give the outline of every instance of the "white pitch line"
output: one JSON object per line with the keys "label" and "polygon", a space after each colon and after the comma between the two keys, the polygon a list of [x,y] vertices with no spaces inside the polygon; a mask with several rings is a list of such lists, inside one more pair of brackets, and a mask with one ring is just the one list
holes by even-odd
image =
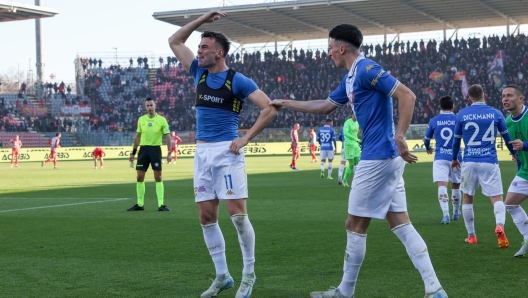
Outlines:
{"label": "white pitch line", "polygon": [[55,205],[45,206],[26,208],[17,209],[5,210],[1,210],[0,213],[6,212],[21,211],[39,209],[52,208],[59,207],[72,206],[97,203],[111,202],[116,201],[129,200],[129,198],[118,198],[120,199],[107,200],[95,201],[66,204]]}

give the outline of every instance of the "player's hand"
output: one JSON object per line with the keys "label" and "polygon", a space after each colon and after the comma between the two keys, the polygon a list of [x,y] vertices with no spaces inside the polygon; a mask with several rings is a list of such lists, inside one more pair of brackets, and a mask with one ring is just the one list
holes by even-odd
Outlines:
{"label": "player's hand", "polygon": [[430,149],[426,150],[427,154],[432,154],[433,153],[433,149]]}
{"label": "player's hand", "polygon": [[134,162],[135,158],[135,155],[131,154],[129,157],[129,162]]}
{"label": "player's hand", "polygon": [[230,145],[230,150],[233,154],[238,155],[240,154],[239,150],[249,143],[248,142],[250,141],[243,137],[233,140],[232,143]]}
{"label": "player's hand", "polygon": [[172,159],[171,153],[170,151],[167,155],[167,162],[170,163]]}
{"label": "player's hand", "polygon": [[210,23],[218,20],[222,17],[226,17],[228,15],[224,12],[219,10],[213,10],[204,14],[201,18],[204,23]]}
{"label": "player's hand", "polygon": [[336,149],[333,150],[334,154],[338,153],[336,151]]}
{"label": "player's hand", "polygon": [[511,141],[508,143],[511,144],[513,148],[513,150],[517,151],[521,151],[522,150],[524,145],[523,141],[522,141],[518,139]]}
{"label": "player's hand", "polygon": [[284,100],[280,99],[274,99],[276,100],[272,100],[269,104],[269,106],[273,106],[274,107],[278,110],[284,109],[285,108],[284,105]]}
{"label": "player's hand", "polygon": [[451,164],[451,168],[453,171],[454,172],[458,172],[459,169],[460,171],[461,166],[459,161],[457,160],[453,160]]}
{"label": "player's hand", "polygon": [[417,156],[416,156],[409,151],[407,144],[403,136],[399,137],[397,136],[396,135],[395,140],[398,150],[399,155],[407,162],[410,163],[416,163],[418,160]]}

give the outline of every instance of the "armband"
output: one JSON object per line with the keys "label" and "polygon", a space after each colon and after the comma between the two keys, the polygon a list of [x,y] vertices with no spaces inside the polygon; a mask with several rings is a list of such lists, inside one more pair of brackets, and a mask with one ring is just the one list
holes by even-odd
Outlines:
{"label": "armband", "polygon": [[137,148],[134,148],[132,151],[132,155],[135,155],[137,152]]}

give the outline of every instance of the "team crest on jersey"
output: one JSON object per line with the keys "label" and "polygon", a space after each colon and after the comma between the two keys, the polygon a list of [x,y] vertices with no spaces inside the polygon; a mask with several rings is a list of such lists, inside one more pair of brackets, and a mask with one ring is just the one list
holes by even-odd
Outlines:
{"label": "team crest on jersey", "polygon": [[348,97],[350,105],[353,105],[354,101],[354,94],[351,90],[348,94]]}
{"label": "team crest on jersey", "polygon": [[152,123],[149,123],[148,126],[151,127],[152,125]]}
{"label": "team crest on jersey", "polygon": [[234,195],[234,193],[230,188],[226,193],[226,195]]}
{"label": "team crest on jersey", "polygon": [[374,65],[368,65],[367,67],[366,65],[366,70],[367,72],[372,69]]}

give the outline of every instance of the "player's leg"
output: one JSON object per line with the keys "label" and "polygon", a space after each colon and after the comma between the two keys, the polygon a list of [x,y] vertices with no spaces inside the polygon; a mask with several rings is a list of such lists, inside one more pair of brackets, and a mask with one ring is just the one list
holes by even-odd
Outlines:
{"label": "player's leg", "polygon": [[344,146],[341,150],[340,155],[340,163],[338,171],[338,184],[340,184],[341,186],[343,179],[343,175],[347,160],[346,157],[346,149]]}
{"label": "player's leg", "polygon": [[156,186],[156,193],[158,201],[158,211],[171,211],[164,203],[164,185],[162,179],[162,156],[161,147],[150,147],[150,158],[155,180]]}
{"label": "player's leg", "polygon": [[451,191],[451,195],[453,208],[453,220],[458,220],[459,217],[461,212],[460,210],[462,199],[460,187],[461,187],[461,171],[459,170],[454,171],[450,168]]}
{"label": "player's leg", "polygon": [[136,187],[137,199],[137,204],[127,209],[127,211],[140,211],[144,210],[145,181],[144,183],[145,175],[150,165],[150,161],[148,153],[148,147],[140,147],[138,154],[138,158],[136,164],[137,177],[136,181],[137,181]]}
{"label": "player's leg", "polygon": [[97,169],[97,155],[93,155],[94,167],[94,169]]}
{"label": "player's leg", "polygon": [[324,174],[325,166],[327,155],[327,150],[321,150],[320,153],[320,157],[321,163],[320,167],[321,171],[321,175],[320,173],[321,178],[324,178]]}
{"label": "player's leg", "polygon": [[173,164],[176,164],[177,158],[178,160],[178,155],[177,150],[172,150],[174,151],[173,156]]}
{"label": "player's leg", "polygon": [[13,149],[12,151],[11,158],[10,166],[12,169],[13,166],[15,153]]}
{"label": "player's leg", "polygon": [[105,154],[102,155],[99,157],[100,161],[100,169],[103,169],[104,163],[103,155]]}
{"label": "player's leg", "polygon": [[18,167],[19,155],[19,153],[17,149],[15,163],[15,167]]}
{"label": "player's leg", "polygon": [[334,152],[332,150],[328,150],[328,174],[327,179],[333,179],[332,176],[333,167],[332,163],[334,156]]}
{"label": "player's leg", "polygon": [[53,152],[53,157],[54,169],[57,169],[58,168],[57,163],[57,153],[55,152]]}
{"label": "player's leg", "polygon": [[523,237],[523,242],[521,248],[514,256],[519,257],[524,255],[528,253],[528,216],[525,211],[520,205],[522,202],[528,198],[528,181],[518,176],[516,176],[512,182],[508,190],[505,201],[506,209],[512,217],[514,223]]}
{"label": "player's leg", "polygon": [[505,235],[504,227],[505,223],[506,210],[502,195],[503,195],[502,183],[499,166],[496,164],[481,163],[479,166],[479,184],[481,185],[483,194],[490,197],[490,200],[494,208],[494,212],[496,220],[496,227],[495,231],[498,241],[499,248],[508,248],[509,244],[508,240]]}
{"label": "player's leg", "polygon": [[441,224],[449,224],[450,220],[449,211],[449,200],[447,187],[449,179],[450,172],[450,162],[446,160],[435,160],[433,163],[433,181],[438,185],[437,197],[443,214],[442,217]]}
{"label": "player's leg", "polygon": [[478,163],[472,162],[463,162],[461,168],[461,176],[465,178],[461,182],[461,189],[464,194],[463,195],[462,214],[464,218],[464,222],[468,233],[468,237],[464,241],[471,244],[477,244],[477,239],[474,224],[474,220],[473,201],[476,189],[477,189],[479,184],[478,179]]}

